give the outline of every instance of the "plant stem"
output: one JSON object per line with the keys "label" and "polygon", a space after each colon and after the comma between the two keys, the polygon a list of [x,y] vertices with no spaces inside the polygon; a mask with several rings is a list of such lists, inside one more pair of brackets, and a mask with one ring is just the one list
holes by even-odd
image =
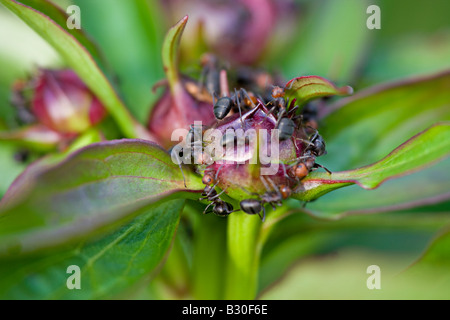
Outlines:
{"label": "plant stem", "polygon": [[228,261],[227,268],[227,281],[225,285],[225,299],[242,299],[240,300],[254,299],[257,293],[259,258],[260,251],[257,247],[258,243],[258,239],[262,224],[260,220],[257,216],[251,216],[237,211],[228,217],[227,242]]}
{"label": "plant stem", "polygon": [[198,215],[195,222],[194,231],[195,236],[194,241],[193,269],[193,294],[196,299],[213,299],[215,300],[223,298],[222,292],[224,287],[226,258],[226,219],[222,219],[214,215]]}

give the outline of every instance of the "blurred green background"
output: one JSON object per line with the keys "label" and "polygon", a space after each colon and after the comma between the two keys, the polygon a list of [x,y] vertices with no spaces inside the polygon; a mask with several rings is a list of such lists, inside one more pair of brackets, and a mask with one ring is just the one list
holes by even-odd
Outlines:
{"label": "blurred green background", "polygon": [[[416,276],[404,279],[390,281],[419,257],[439,230],[449,221],[450,203],[442,204],[397,212],[346,218],[338,222],[318,221],[303,215],[287,219],[282,229],[284,234],[274,233],[263,253],[260,286],[263,290],[261,297],[270,299],[373,298],[449,298],[450,287],[427,288],[428,279]],[[287,79],[297,76],[313,74],[329,78],[339,85],[350,84],[357,91],[373,85],[412,76],[424,75],[450,68],[450,2],[446,0],[434,0],[425,2],[397,1],[330,0],[308,1],[297,1],[298,13],[293,24],[271,39],[259,66],[280,72]],[[173,18],[156,0],[54,0],[62,9],[73,3],[80,6],[82,27],[100,47],[105,59],[99,63],[135,117],[144,124],[153,103],[159,96],[150,89],[155,82],[164,78],[160,55],[162,40],[167,29],[181,17]],[[14,80],[25,77],[40,67],[58,68],[64,66],[53,49],[14,15],[0,5],[0,129],[15,128],[14,109],[9,103],[11,86]],[[15,146],[0,141],[0,196],[4,194],[13,180],[27,165],[14,160],[14,155],[19,149]],[[367,265],[380,265],[382,272],[382,289],[397,281],[399,287],[391,286],[392,290],[368,291],[365,285]],[[381,30],[368,30],[365,25],[368,15],[365,10],[371,3],[381,7]],[[187,74],[199,68],[190,61],[183,61],[182,68]],[[283,247],[276,246],[278,237],[286,239],[286,232],[292,233],[292,239],[283,243]],[[303,229],[294,231],[291,226],[303,225]],[[190,22],[186,28],[194,28],[194,24]],[[284,273],[280,281],[271,283]],[[184,51],[191,45],[184,42]]]}

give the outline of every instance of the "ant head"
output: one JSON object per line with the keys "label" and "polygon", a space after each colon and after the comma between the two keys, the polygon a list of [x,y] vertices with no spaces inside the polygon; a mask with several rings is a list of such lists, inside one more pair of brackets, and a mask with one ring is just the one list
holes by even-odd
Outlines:
{"label": "ant head", "polygon": [[[294,174],[296,178],[301,179],[302,179],[307,176],[307,175],[309,171],[306,164],[305,163],[301,163],[297,166],[295,166],[294,170]],[[314,165],[314,163],[310,166]],[[308,158],[307,162],[309,160]]]}

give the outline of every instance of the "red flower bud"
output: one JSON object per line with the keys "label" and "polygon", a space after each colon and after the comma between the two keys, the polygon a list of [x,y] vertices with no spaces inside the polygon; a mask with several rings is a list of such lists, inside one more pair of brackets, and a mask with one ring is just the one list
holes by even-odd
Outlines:
{"label": "red flower bud", "polygon": [[40,123],[57,132],[68,135],[77,134],[82,132],[101,121],[106,114],[106,110],[101,103],[80,79],[74,71],[66,69],[67,70],[42,70],[35,81],[36,85],[31,105],[31,110]]}
{"label": "red flower bud", "polygon": [[148,127],[149,131],[153,134],[164,147],[169,148],[178,142],[171,140],[172,133],[177,129],[188,129],[196,121],[200,121],[207,126],[212,125],[215,121],[212,102],[212,97],[206,91],[206,89],[202,90],[198,87],[196,82],[184,79],[171,90],[166,88],[161,98],[158,100],[153,108],[149,118]]}
{"label": "red flower bud", "polygon": [[[317,155],[312,147],[311,137],[316,133],[310,128],[306,128],[300,119],[292,120],[295,125],[292,135],[283,140],[275,137],[271,140],[276,128],[280,137],[283,129],[277,122],[277,118],[271,114],[268,114],[268,109],[260,102],[256,107],[242,114],[242,119],[239,114],[233,114],[212,127],[222,133],[222,141],[233,141],[227,136],[227,132],[233,133],[241,129],[246,133],[253,129],[256,134],[253,144],[246,139],[245,143],[239,145],[236,138],[231,153],[224,147],[223,157],[214,159],[215,161],[204,169],[205,174],[217,181],[217,185],[233,198],[239,199],[252,198],[251,192],[262,195],[268,192],[275,192],[281,197],[280,201],[289,196],[290,193],[301,185],[301,180],[304,176],[298,178],[295,174],[295,168],[309,160],[314,164]],[[260,135],[265,135],[266,144],[260,144],[264,138]],[[268,156],[264,161],[262,155]],[[312,165],[305,174],[312,169]],[[204,152],[208,152],[207,146]],[[206,140],[206,145],[210,144]]]}
{"label": "red flower bud", "polygon": [[[208,49],[233,64],[253,64],[259,60],[266,49],[271,49],[269,44],[273,38],[279,43],[279,38],[285,38],[289,32],[285,29],[292,28],[290,22],[297,20],[292,14],[297,13],[291,0],[236,0],[224,1],[190,0],[165,0],[164,2],[171,16],[175,20],[188,13],[191,23],[196,27],[189,28],[184,35],[185,39],[181,45],[184,56],[194,56],[198,49],[198,43],[205,43]],[[283,31],[275,36],[274,32]]]}

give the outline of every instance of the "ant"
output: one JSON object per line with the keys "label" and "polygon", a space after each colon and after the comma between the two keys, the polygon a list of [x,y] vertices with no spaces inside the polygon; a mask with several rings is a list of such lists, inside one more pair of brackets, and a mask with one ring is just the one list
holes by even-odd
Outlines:
{"label": "ant", "polygon": [[[267,203],[271,205],[275,211],[275,205],[281,206],[281,201],[288,198],[292,192],[291,187],[283,185],[279,188],[276,185],[270,178],[266,178],[272,186],[272,191],[264,180],[261,176],[261,180],[265,187],[267,191],[258,199],[245,199],[240,202],[240,209],[247,214],[251,215],[258,214],[263,223],[265,220],[266,213],[264,205]],[[249,192],[244,189],[247,192],[253,195],[259,196],[258,194]],[[261,216],[261,211],[263,212],[263,216]]]}
{"label": "ant", "polygon": [[[316,157],[326,154],[326,148],[325,143],[322,137],[316,129],[312,128],[315,132],[309,141],[297,138],[297,140],[301,140],[307,144],[304,155],[296,159],[298,161],[291,168],[291,174],[300,179],[304,178],[310,171],[316,168],[322,168],[327,171],[328,175],[333,173],[325,167],[315,162]],[[301,160],[305,160],[302,163]]]}
{"label": "ant", "polygon": [[220,88],[219,62],[218,58],[214,55],[209,53],[205,53],[201,58],[200,64],[201,62],[202,69],[199,82],[198,87],[202,88],[204,84],[208,92],[212,94],[214,92],[219,92]]}
{"label": "ant", "polygon": [[213,178],[211,174],[205,174],[201,181],[206,185],[202,194],[205,197],[198,200],[207,200],[212,202],[204,209],[203,214],[207,214],[210,206],[213,206],[212,211],[215,215],[223,217],[227,217],[230,213],[235,212],[232,205],[224,201],[219,198],[221,194],[225,192],[225,190],[219,193],[215,190],[215,186],[219,183],[217,181],[213,186],[212,184],[218,177]]}
{"label": "ant", "polygon": [[[267,117],[276,110],[278,110],[277,116],[277,120],[275,128],[279,130],[279,140],[282,141],[286,140],[292,137],[297,126],[292,117],[293,113],[298,107],[290,108],[288,112],[286,107],[289,103],[289,101],[286,101],[280,94],[276,94],[276,98],[267,103],[266,107],[272,106],[269,110],[264,118],[260,123],[264,122]],[[275,87],[274,92],[277,88],[282,89],[278,87]],[[271,95],[274,96],[274,94]],[[286,117],[283,116],[286,115]]]}
{"label": "ant", "polygon": [[[190,129],[186,137],[185,142],[185,147],[180,147],[179,145],[175,146],[168,150],[169,154],[176,158],[178,166],[180,170],[183,177],[184,185],[187,189],[186,180],[182,167],[182,163],[191,163],[192,157],[196,153],[192,150],[200,144],[203,151],[203,142],[201,138],[201,133],[197,132],[199,131],[198,126],[194,125],[190,125]],[[207,155],[202,151],[199,155],[197,159],[195,159],[196,163],[207,164],[210,160]],[[188,160],[188,154],[184,153],[185,148],[191,148],[190,157],[191,157],[188,162],[182,162]],[[205,126],[203,125],[200,127],[202,128]]]}
{"label": "ant", "polygon": [[232,109],[234,110],[238,109],[238,110],[242,118],[241,109],[241,102],[243,102],[245,106],[252,105],[250,106],[255,107],[253,100],[245,89],[241,88],[238,92],[235,88],[235,94],[232,96],[224,96],[219,98],[214,104],[214,114],[217,119],[221,120],[229,114]]}

